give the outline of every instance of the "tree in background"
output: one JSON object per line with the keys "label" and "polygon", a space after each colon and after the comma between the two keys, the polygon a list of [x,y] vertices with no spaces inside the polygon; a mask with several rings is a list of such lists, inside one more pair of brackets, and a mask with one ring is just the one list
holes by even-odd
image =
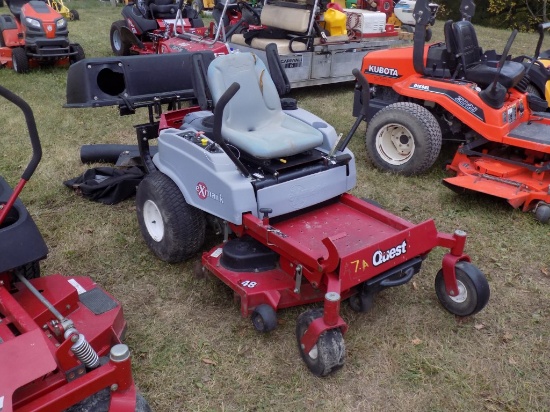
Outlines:
{"label": "tree in background", "polygon": [[[487,26],[505,29],[511,29],[515,28],[521,31],[533,31],[538,24],[549,21],[548,11],[548,0],[476,0],[476,13],[473,19],[473,23]],[[433,0],[442,6],[442,13],[438,13],[438,18],[443,19],[450,19],[457,20],[461,18],[459,10],[461,0]]]}

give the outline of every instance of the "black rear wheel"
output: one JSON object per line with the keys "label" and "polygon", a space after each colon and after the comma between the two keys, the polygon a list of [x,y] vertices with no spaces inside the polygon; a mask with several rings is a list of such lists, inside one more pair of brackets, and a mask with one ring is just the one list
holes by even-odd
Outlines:
{"label": "black rear wheel", "polygon": [[112,50],[115,55],[120,56],[126,56],[130,54],[131,43],[127,42],[122,35],[121,31],[122,27],[126,27],[126,24],[124,20],[120,20],[115,22],[111,25],[110,34],[110,41]]}
{"label": "black rear wheel", "polygon": [[161,260],[172,263],[180,262],[192,256],[199,251],[205,240],[206,220],[203,211],[188,204],[177,185],[167,176],[160,172],[156,171],[145,177],[138,187],[136,197],[136,205],[138,220],[141,231],[147,245]]}

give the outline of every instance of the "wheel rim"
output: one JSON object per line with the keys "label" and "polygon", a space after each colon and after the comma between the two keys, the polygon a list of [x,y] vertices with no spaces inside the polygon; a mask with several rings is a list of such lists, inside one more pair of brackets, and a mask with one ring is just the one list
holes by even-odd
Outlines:
{"label": "wheel rim", "polygon": [[121,39],[120,32],[117,30],[115,30],[112,37],[113,45],[117,51],[120,51],[122,46],[121,45]]}
{"label": "wheel rim", "polygon": [[161,213],[159,209],[155,203],[151,200],[147,200],[144,204],[143,209],[143,216],[145,225],[149,234],[154,241],[159,242],[163,239],[164,233],[164,225]]}
{"label": "wheel rim", "polygon": [[412,158],[415,150],[415,143],[412,133],[405,127],[399,124],[392,124],[394,123],[386,125],[379,130],[376,136],[376,145],[379,155],[389,164],[397,166],[404,164]]}
{"label": "wheel rim", "polygon": [[309,351],[308,355],[311,359],[315,360],[317,359],[319,354],[318,353],[318,347],[316,343],[310,351]]}
{"label": "wheel rim", "polygon": [[457,279],[457,284],[458,294],[455,296],[449,296],[451,300],[457,303],[463,303],[467,300],[468,296],[468,293],[466,287],[464,283]]}

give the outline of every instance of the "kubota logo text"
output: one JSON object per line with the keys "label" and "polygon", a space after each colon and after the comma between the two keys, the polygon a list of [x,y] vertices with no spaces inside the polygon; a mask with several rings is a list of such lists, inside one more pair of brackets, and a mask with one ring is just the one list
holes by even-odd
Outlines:
{"label": "kubota logo text", "polygon": [[378,266],[399,256],[406,253],[407,243],[408,242],[404,241],[399,245],[391,248],[391,249],[384,251],[379,250],[374,253],[372,258],[372,262],[374,266]]}
{"label": "kubota logo text", "polygon": [[397,70],[393,68],[383,67],[384,66],[369,65],[367,72],[373,74],[384,75],[382,76],[392,77],[396,78],[400,76]]}
{"label": "kubota logo text", "polygon": [[203,199],[210,198],[219,202],[223,204],[224,203],[222,195],[214,193],[208,190],[207,186],[204,183],[200,182],[196,184],[196,191],[200,199],[205,200]]}

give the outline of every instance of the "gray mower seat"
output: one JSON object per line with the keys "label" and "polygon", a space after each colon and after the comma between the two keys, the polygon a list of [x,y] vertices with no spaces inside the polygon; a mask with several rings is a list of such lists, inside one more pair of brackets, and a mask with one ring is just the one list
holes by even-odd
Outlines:
{"label": "gray mower seat", "polygon": [[[453,26],[454,41],[457,49],[457,56],[460,60],[464,74],[464,78],[477,84],[482,87],[487,87],[494,81],[497,71],[498,61],[482,61],[482,50],[479,45],[474,27],[471,22],[465,20],[454,23]],[[507,89],[516,86],[523,77],[525,72],[525,68],[521,63],[510,61],[506,61],[498,77],[497,81]]]}
{"label": "gray mower seat", "polygon": [[240,85],[240,89],[227,105],[223,113],[222,126],[222,136],[225,141],[248,154],[261,159],[270,159],[291,156],[314,148],[323,144],[323,136],[321,132],[313,127],[283,112],[279,96],[273,81],[263,62],[254,53],[236,53],[220,56],[213,60],[208,67],[207,80],[212,97],[215,104],[232,83],[236,82]]}

